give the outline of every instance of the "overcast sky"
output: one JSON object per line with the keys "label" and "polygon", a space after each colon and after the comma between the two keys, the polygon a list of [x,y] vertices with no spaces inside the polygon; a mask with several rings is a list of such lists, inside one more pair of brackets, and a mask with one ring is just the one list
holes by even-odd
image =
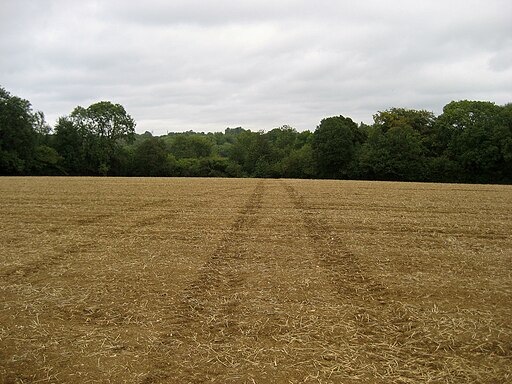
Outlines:
{"label": "overcast sky", "polygon": [[234,0],[148,0],[142,1],[0,0],[0,86],[17,96],[28,99],[36,110],[43,110],[51,126],[59,116],[68,115],[78,104],[85,107],[102,99],[122,104],[137,123],[137,132],[151,131],[156,135],[174,131],[222,131],[227,127],[241,126],[253,130],[267,130],[287,124],[301,130],[314,130],[322,118],[341,114],[370,124],[374,112],[394,107],[426,109],[439,114],[447,102],[464,99],[492,101],[501,104],[512,102],[512,1],[508,0]]}

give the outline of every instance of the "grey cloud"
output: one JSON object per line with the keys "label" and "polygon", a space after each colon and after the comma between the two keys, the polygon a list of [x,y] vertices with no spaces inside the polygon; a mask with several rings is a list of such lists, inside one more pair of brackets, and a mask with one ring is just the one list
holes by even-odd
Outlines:
{"label": "grey cloud", "polygon": [[324,116],[344,114],[356,120],[369,122],[376,111],[395,106],[429,109],[439,113],[443,105],[454,99],[479,98],[502,103],[511,101],[512,80],[510,47],[512,3],[496,0],[364,1],[233,1],[229,0],[207,1],[95,1],[77,2],[44,0],[35,2],[0,2],[0,61],[1,85],[13,93],[31,100],[35,108],[44,110],[52,124],[58,116],[67,114],[76,106],[107,99],[122,103],[137,121],[139,131],[152,130],[157,134],[179,130],[221,130],[228,126],[242,125],[252,129],[269,129],[286,123],[301,129],[313,129]]}
{"label": "grey cloud", "polygon": [[494,53],[490,59],[489,64],[492,70],[500,72],[505,71],[512,71],[512,40],[509,46],[505,49],[498,53]]}

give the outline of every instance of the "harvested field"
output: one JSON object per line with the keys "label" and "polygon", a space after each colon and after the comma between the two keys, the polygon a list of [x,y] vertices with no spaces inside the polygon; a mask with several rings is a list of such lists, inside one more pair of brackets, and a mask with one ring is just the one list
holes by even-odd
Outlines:
{"label": "harvested field", "polygon": [[0,382],[5,383],[358,383],[508,383],[512,381],[512,186],[289,180],[86,178],[0,178]]}

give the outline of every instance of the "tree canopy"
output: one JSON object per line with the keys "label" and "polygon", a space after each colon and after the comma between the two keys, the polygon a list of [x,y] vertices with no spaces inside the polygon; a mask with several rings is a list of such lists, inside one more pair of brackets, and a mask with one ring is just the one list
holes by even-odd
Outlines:
{"label": "tree canopy", "polygon": [[352,176],[352,171],[354,167],[355,155],[360,145],[364,140],[364,133],[358,127],[356,123],[349,118],[340,116],[323,119],[313,134],[312,147],[314,157],[318,170],[319,177],[334,178],[347,178]]}
{"label": "tree canopy", "polygon": [[136,134],[134,120],[121,105],[106,101],[95,103],[86,108],[78,106],[68,115],[60,117],[52,131],[41,111],[34,112],[29,101],[19,98],[0,88],[0,175],[101,175],[126,176],[277,177],[459,182],[512,183],[512,103],[501,106],[491,102],[462,100],[449,102],[438,117],[429,111],[395,107],[375,113],[373,125],[357,124],[351,119],[342,115],[323,118],[314,131],[299,132],[288,125],[256,132],[239,127],[226,128],[224,132],[207,133],[183,132],[154,137],[151,133]]}
{"label": "tree canopy", "polygon": [[131,143],[134,139],[135,133],[135,122],[120,104],[116,104],[106,101],[102,101],[85,108],[79,106],[74,109],[69,116],[61,117],[55,128],[55,147],[63,157],[67,168],[71,174],[102,175],[111,174],[116,167],[117,159],[123,145]]}

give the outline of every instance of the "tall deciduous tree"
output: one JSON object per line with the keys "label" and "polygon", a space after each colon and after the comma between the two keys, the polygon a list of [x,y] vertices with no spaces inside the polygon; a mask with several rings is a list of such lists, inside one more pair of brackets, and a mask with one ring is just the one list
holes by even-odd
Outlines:
{"label": "tall deciduous tree", "polygon": [[350,176],[353,168],[356,153],[360,145],[364,140],[364,134],[359,130],[357,125],[352,119],[340,116],[323,119],[313,134],[312,145],[313,155],[318,167],[318,173],[320,177],[331,178],[346,178]]}
{"label": "tall deciduous tree", "polygon": [[473,101],[464,100],[450,103],[443,108],[443,114],[438,117],[435,134],[438,146],[444,150],[442,154],[459,165],[461,171],[459,175],[459,181],[473,182],[510,181],[510,171],[504,168],[509,164],[510,150],[509,144],[512,139],[512,128],[506,112],[507,107],[500,107],[491,102]]}
{"label": "tall deciduous tree", "polygon": [[359,160],[361,169],[366,178],[385,180],[400,180],[407,181],[422,180],[424,177],[424,168],[425,164],[423,147],[421,141],[421,137],[419,133],[407,125],[401,126],[393,126],[384,132],[381,126],[375,125],[370,130],[368,138],[362,149]]}
{"label": "tall deciduous tree", "polygon": [[436,118],[433,112],[422,110],[399,108],[391,108],[384,111],[380,111],[373,116],[374,120],[374,125],[380,127],[384,133],[385,132],[394,127],[401,127],[408,126],[422,135],[429,135],[435,122]]}
{"label": "tall deciduous tree", "polygon": [[32,111],[30,102],[12,95],[4,89],[0,87],[0,174],[5,175],[10,175],[23,174],[29,172],[31,163],[36,145],[36,138],[37,134],[34,128],[36,118]]}
{"label": "tall deciduous tree", "polygon": [[69,116],[59,119],[56,129],[56,145],[66,164],[70,167],[71,173],[107,175],[124,141],[129,142],[133,140],[135,132],[135,122],[122,105],[112,103],[108,101],[102,101],[85,108],[79,106],[75,108]]}

